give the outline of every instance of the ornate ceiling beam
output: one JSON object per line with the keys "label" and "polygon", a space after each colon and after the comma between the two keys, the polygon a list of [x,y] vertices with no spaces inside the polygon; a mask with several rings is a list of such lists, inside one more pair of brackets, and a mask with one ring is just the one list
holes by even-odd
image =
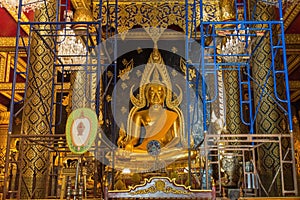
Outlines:
{"label": "ornate ceiling beam", "polygon": [[300,100],[300,81],[289,81],[290,91],[291,95],[290,96],[291,102],[296,102]]}
{"label": "ornate ceiling beam", "polygon": [[296,101],[300,100],[300,90],[293,92],[290,97],[292,102],[296,102]]}
{"label": "ornate ceiling beam", "polygon": [[[18,12],[17,14],[16,10],[8,8],[6,8],[6,9],[13,18],[17,24],[18,21]],[[28,25],[22,25],[22,27],[21,27],[28,36],[30,31],[30,26]],[[29,20],[25,14],[23,12],[21,15],[21,22],[29,22]]]}
{"label": "ornate ceiling beam", "polygon": [[[1,91],[0,94],[8,98],[8,99],[12,99],[12,92],[11,91],[9,92],[5,92]],[[22,100],[24,98],[22,96],[16,93],[14,96],[14,101],[17,102]]]}
{"label": "ornate ceiling beam", "polygon": [[[1,92],[7,92],[12,91],[12,83],[0,83]],[[18,93],[23,93],[25,88],[25,83],[17,83],[15,86],[15,91]]]}
{"label": "ornate ceiling beam", "polygon": [[300,81],[289,81],[290,90],[293,91],[295,91],[300,90]]}
{"label": "ornate ceiling beam", "polygon": [[[26,66],[27,64],[22,58],[18,57],[17,70],[17,72],[25,72],[26,70]],[[14,66],[14,59],[12,59],[11,67],[13,70]],[[19,75],[26,79],[26,75],[24,74]]]}
{"label": "ornate ceiling beam", "polygon": [[297,1],[294,1],[288,8],[285,13],[283,17],[284,19],[284,30],[286,31],[287,29],[295,19],[299,13],[300,11],[300,6],[299,6]]}
{"label": "ornate ceiling beam", "polygon": [[1,109],[0,112],[0,126],[4,125],[8,125],[9,122],[10,112],[4,111],[1,112]]}
{"label": "ornate ceiling beam", "polygon": [[286,55],[291,56],[291,55],[295,55],[299,56],[300,52],[300,46],[299,48],[295,48],[289,47],[291,48],[286,49]]}
{"label": "ornate ceiling beam", "polygon": [[7,107],[0,103],[0,112],[6,112],[7,111]]}
{"label": "ornate ceiling beam", "polygon": [[297,56],[296,54],[292,54],[294,55],[290,55],[287,59],[287,65],[289,66],[294,60]]}
{"label": "ornate ceiling beam", "polygon": [[[16,47],[16,38],[14,37],[1,37],[0,44],[0,48],[1,52],[8,52],[15,51]],[[25,43],[26,47],[28,44],[28,38],[23,38],[23,42],[22,40],[19,40],[19,46],[24,46]],[[23,43],[24,40],[24,44]]]}
{"label": "ornate ceiling beam", "polygon": [[288,73],[289,75],[293,73],[300,65],[300,57],[298,56],[290,56],[293,58],[289,58],[288,61],[289,65],[288,63]]}
{"label": "ornate ceiling beam", "polygon": [[287,34],[286,33],[285,38],[286,45],[289,45],[300,44],[300,34]]}
{"label": "ornate ceiling beam", "polygon": [[[1,92],[11,92],[12,90],[12,83],[0,83]],[[25,87],[25,83],[16,83],[15,90],[18,93],[24,93]],[[68,92],[68,91],[70,87],[70,83],[64,83],[62,87],[63,87],[63,92]],[[57,90],[61,90],[62,89],[60,85],[57,85],[56,88]]]}
{"label": "ornate ceiling beam", "polygon": [[[14,66],[14,52],[0,52],[0,82],[10,82],[11,70],[13,70]],[[20,53],[20,57],[18,59],[17,67],[17,71],[20,72],[25,72],[26,70],[26,64],[27,64],[21,57],[26,57],[26,55],[22,55],[25,53]],[[24,74],[20,75],[25,79],[26,79],[26,75]]]}

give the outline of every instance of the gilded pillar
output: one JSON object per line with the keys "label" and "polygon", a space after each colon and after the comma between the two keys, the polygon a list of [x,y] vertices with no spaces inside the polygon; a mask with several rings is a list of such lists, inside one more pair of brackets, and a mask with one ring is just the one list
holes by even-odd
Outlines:
{"label": "gilded pillar", "polygon": [[72,111],[79,108],[88,108],[95,109],[95,104],[96,92],[95,94],[96,88],[96,75],[95,73],[91,74],[89,74],[85,71],[76,71],[78,72],[73,72],[71,73],[70,86],[70,91],[69,95],[70,95],[69,101],[69,105],[70,111]]}
{"label": "gilded pillar", "polygon": [[[263,134],[279,134],[284,133],[284,126],[281,125],[285,122],[284,115],[274,100],[274,81],[273,76],[269,74],[272,60],[271,55],[271,47],[269,35],[259,44],[258,48],[254,53],[252,61],[252,73],[256,83],[253,84],[253,91],[254,105],[259,105],[256,121],[256,133]],[[279,155],[279,148],[278,144],[270,143],[266,143],[258,149],[258,169],[262,183],[265,188],[269,188],[275,176],[280,164]],[[260,2],[258,2],[256,7],[255,20],[260,21],[270,21],[275,19],[275,12],[274,7]],[[276,196],[280,195],[281,188],[280,175],[279,175],[270,191],[270,196]],[[282,93],[284,84],[277,84],[277,90]],[[265,91],[261,91],[264,85],[266,86]],[[256,46],[257,42],[253,44]]]}
{"label": "gilded pillar", "polygon": [[239,72],[236,70],[227,70],[225,71],[224,72],[224,85],[226,97],[226,126],[229,133],[234,134],[240,134],[247,133],[245,125],[243,124],[241,119],[240,102],[240,98],[239,77]]}
{"label": "gilded pillar", "polygon": [[[96,87],[97,87],[96,80],[97,71],[97,67],[92,67],[87,64],[93,60],[92,56],[87,55],[86,60],[85,58],[81,59],[81,63],[75,63],[79,65],[79,70],[71,72],[70,87],[70,100],[69,104],[71,111],[80,108],[84,108],[84,107],[88,108],[95,109]],[[91,11],[91,2],[87,0],[71,0],[73,6],[75,10],[73,21],[78,22],[84,21],[85,22],[89,22],[93,21],[93,17]],[[74,31],[78,34],[82,36],[80,37],[87,37],[86,33],[86,29],[90,29],[89,28],[86,23],[74,26]],[[89,39],[85,38],[86,42]],[[83,44],[83,45],[85,49],[85,44]]]}
{"label": "gilded pillar", "polygon": [[[217,79],[217,89],[214,91],[218,93],[218,97],[216,101],[212,106],[214,113],[215,111],[216,118],[222,120],[222,129],[225,124],[225,121],[227,125],[227,119],[225,111],[226,104],[225,106],[226,100],[225,96],[227,97],[224,91],[226,91],[226,84],[230,86],[230,81],[223,77],[224,73],[220,70],[218,70],[215,79]],[[234,1],[228,0],[221,0],[219,3],[220,15],[221,21],[235,21],[236,16],[235,7]],[[221,42],[216,46],[217,54],[222,54],[222,42]],[[209,86],[213,88],[214,88],[214,81],[209,81]],[[217,57],[217,62],[224,62],[221,57]],[[227,27],[232,26],[231,24],[227,25],[224,24],[223,27]],[[209,40],[205,42],[209,43],[208,44],[212,42],[213,41]],[[227,81],[225,82],[227,83],[223,83],[223,80]],[[211,94],[212,97],[216,94]]]}
{"label": "gilded pillar", "polygon": [[[43,135],[50,134],[52,128],[50,123],[50,109],[52,97],[52,81],[53,77],[52,73],[53,69],[53,55],[51,51],[53,48],[53,37],[49,36],[44,36],[52,33],[46,30],[55,30],[55,27],[41,23],[40,25],[36,25],[34,30],[32,30],[32,34],[30,50],[30,64],[28,67],[28,81],[26,93],[25,105],[23,115],[23,127],[22,134],[27,135]],[[22,140],[21,143],[21,150],[23,154],[22,165],[21,169],[23,173],[21,183],[21,199],[38,199],[45,198],[46,193],[48,169],[50,160],[48,150],[43,146],[26,140]],[[55,21],[56,11],[56,0],[49,0],[47,6],[35,11],[35,21],[42,22],[51,22]]]}
{"label": "gilded pillar", "polygon": [[[224,80],[224,88],[226,96],[226,127],[230,134],[240,134],[247,133],[247,128],[242,122],[241,116],[240,96],[241,90],[240,92],[239,77],[240,75],[237,66],[231,66],[228,68],[236,68],[233,70],[230,69],[223,72]],[[234,1],[223,0],[221,4],[222,16],[222,21],[234,20],[236,19],[236,15]],[[243,10],[238,10],[239,14],[243,14]],[[237,20],[242,20],[241,18]]]}

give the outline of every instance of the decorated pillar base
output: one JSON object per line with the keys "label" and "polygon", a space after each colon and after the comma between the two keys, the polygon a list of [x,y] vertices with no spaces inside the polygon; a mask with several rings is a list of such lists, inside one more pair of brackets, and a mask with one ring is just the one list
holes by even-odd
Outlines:
{"label": "decorated pillar base", "polygon": [[39,199],[46,198],[47,186],[48,171],[49,161],[50,160],[47,148],[40,145],[33,144],[28,142],[22,144],[24,148],[23,150],[22,148],[23,154],[21,179],[21,183],[20,187],[21,191],[20,198],[23,199]]}
{"label": "decorated pillar base", "polygon": [[[30,194],[30,199],[44,199],[46,195],[45,187],[45,183],[46,177],[35,177],[35,175],[31,176],[33,177],[23,176],[22,179],[21,190],[20,199],[29,199],[28,197],[28,193],[23,191],[28,191],[31,195]],[[32,184],[27,184],[29,183],[34,183]],[[30,187],[25,187],[28,186]],[[23,184],[24,183],[26,184]]]}

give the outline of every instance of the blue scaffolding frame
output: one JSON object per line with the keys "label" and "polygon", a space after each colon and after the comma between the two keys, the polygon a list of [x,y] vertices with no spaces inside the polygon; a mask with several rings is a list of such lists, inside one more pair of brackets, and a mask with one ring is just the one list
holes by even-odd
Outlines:
{"label": "blue scaffolding frame", "polygon": [[[205,86],[208,75],[214,76],[214,86],[217,86],[217,75],[218,71],[237,70],[239,75],[240,101],[240,110],[242,123],[249,127],[249,132],[244,134],[256,135],[261,140],[255,140],[259,143],[267,143],[256,129],[258,112],[262,105],[262,100],[264,94],[272,99],[284,115],[287,123],[288,131],[275,136],[277,133],[264,133],[264,134],[280,138],[278,143],[280,150],[280,166],[277,172],[277,176],[280,170],[280,178],[282,182],[282,195],[294,194],[298,195],[295,167],[294,148],[292,132],[293,132],[288,77],[288,71],[286,55],[283,19],[282,2],[279,0],[277,6],[279,20],[262,21],[253,19],[257,4],[254,4],[253,13],[249,13],[249,6],[250,2],[245,1],[235,1],[235,7],[236,19],[229,21],[208,20],[204,18],[205,5],[209,2],[200,1],[199,5],[200,15],[200,40],[201,50],[199,70],[202,77],[202,96],[209,94]],[[271,52],[271,63],[265,83],[261,85],[257,82],[252,74],[251,60],[254,54],[263,40],[269,40]],[[203,99],[203,122],[204,132],[206,138],[204,150],[207,159],[210,159],[210,151],[217,150],[218,154],[218,161],[211,161],[211,163],[217,164],[220,170],[220,149],[213,147],[212,142],[214,137],[216,138],[220,137],[214,133],[209,133],[209,126],[210,120],[208,119],[207,108],[216,101],[218,94],[218,87],[212,88],[214,96]],[[245,48],[243,53],[231,54],[230,55],[218,52],[217,45],[220,45],[220,38],[227,38],[239,36],[235,31],[244,31],[240,36],[244,37]],[[284,179],[284,165],[288,163],[292,169],[294,188],[288,190]],[[287,154],[292,158],[287,160],[287,155],[283,155],[283,150],[281,142],[281,134],[284,134],[289,139],[290,146]],[[254,105],[252,92],[254,88],[254,85],[261,89],[258,103]],[[274,94],[266,90],[266,85],[271,76],[274,80]],[[230,151],[235,148],[245,153],[242,149],[243,145],[240,146],[235,144],[224,147],[221,151],[224,152],[227,147]],[[279,97],[277,89],[280,84],[284,85],[285,92],[284,94],[285,98]],[[249,109],[248,121],[246,121],[242,109],[246,104]],[[232,57],[246,58],[245,59],[236,61],[225,61],[227,56]],[[282,63],[282,68],[276,67],[274,60],[280,56]],[[239,7],[243,10],[243,19],[239,21],[238,14]],[[212,43],[207,46],[206,41],[211,36]],[[247,100],[243,96],[243,91],[247,92],[249,96]],[[261,185],[264,195],[269,195],[267,191]],[[250,37],[252,41],[258,41],[254,47],[250,42]],[[188,40],[192,35],[186,35],[187,46],[189,45]],[[186,56],[188,59],[190,52],[186,47]],[[244,74],[247,78],[243,80],[241,74],[242,69]],[[283,83],[278,80],[278,74],[283,78]],[[252,142],[253,149],[257,148],[257,143]],[[209,166],[206,166],[206,174],[209,174]],[[210,183],[208,177],[206,177],[206,184]],[[211,32],[207,31],[207,27],[211,27]],[[222,142],[227,142],[222,138],[227,136],[221,136]],[[221,185],[218,192],[221,194]],[[256,3],[265,3],[263,2],[257,1]],[[272,30],[279,30],[277,33]],[[254,151],[252,154],[255,159]],[[276,9],[276,6],[270,8]]]}

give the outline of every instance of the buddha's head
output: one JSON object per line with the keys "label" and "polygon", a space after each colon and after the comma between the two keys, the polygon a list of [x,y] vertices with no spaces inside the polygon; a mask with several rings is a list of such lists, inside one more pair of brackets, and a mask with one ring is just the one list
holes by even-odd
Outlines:
{"label": "buddha's head", "polygon": [[154,49],[145,68],[141,79],[138,96],[137,95],[137,99],[133,93],[134,84],[131,88],[130,95],[130,99],[135,108],[139,108],[141,109],[153,105],[160,105],[165,106],[169,109],[177,109],[182,100],[182,91],[179,85],[175,84],[178,89],[180,93],[179,95],[173,93],[172,85],[172,81],[170,80],[169,73],[168,69],[167,69],[159,52],[158,49]]}
{"label": "buddha's head", "polygon": [[148,83],[145,90],[145,94],[147,101],[150,106],[152,105],[156,105],[158,104],[163,105],[164,102],[166,97],[166,88],[163,84],[155,83]]}

